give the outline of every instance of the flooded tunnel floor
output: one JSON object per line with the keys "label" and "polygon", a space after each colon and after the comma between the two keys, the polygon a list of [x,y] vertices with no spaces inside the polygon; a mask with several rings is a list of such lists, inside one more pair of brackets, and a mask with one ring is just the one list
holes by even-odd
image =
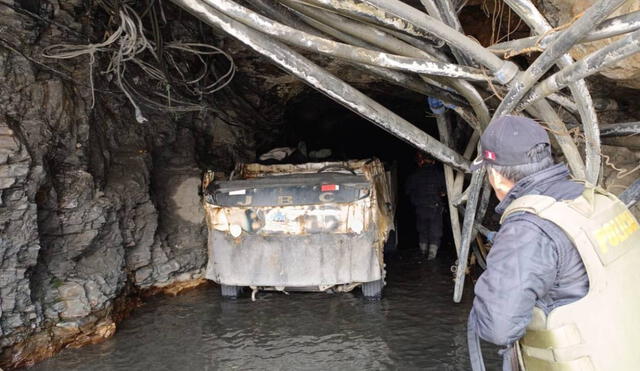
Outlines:
{"label": "flooded tunnel floor", "polygon": [[[379,302],[364,302],[358,290],[348,294],[294,293],[288,296],[281,293],[259,293],[255,303],[246,295],[238,300],[222,300],[217,286],[202,287],[175,297],[158,296],[150,299],[129,318],[121,323],[115,336],[102,343],[74,350],[70,349],[30,369],[39,370],[335,370],[410,369],[433,370],[469,370],[466,340],[466,322],[472,299],[470,284],[466,288],[462,304],[453,304],[452,299],[453,282],[450,271],[451,259],[441,258],[429,264],[408,251],[395,256],[387,261],[389,269],[384,299]],[[484,346],[487,369],[500,369],[495,347]]]}

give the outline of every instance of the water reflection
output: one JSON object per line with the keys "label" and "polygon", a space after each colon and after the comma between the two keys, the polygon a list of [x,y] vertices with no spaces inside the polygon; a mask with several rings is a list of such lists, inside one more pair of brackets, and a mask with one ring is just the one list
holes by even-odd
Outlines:
{"label": "water reflection", "polygon": [[[248,298],[231,301],[221,299],[216,287],[204,287],[173,298],[161,297],[152,298],[130,318],[121,324],[115,337],[100,344],[63,352],[54,358],[34,366],[36,370],[323,370],[331,369],[344,370],[398,369],[407,370],[469,370],[466,342],[466,320],[471,301],[469,288],[461,304],[452,303],[452,284],[448,261],[431,264],[420,262],[406,253],[392,259],[389,264],[389,284],[385,290],[385,298],[380,302],[364,302],[358,293],[333,295],[293,293],[287,296],[281,293],[260,293],[255,303]],[[488,369],[499,369],[499,363],[493,348],[485,352]]]}

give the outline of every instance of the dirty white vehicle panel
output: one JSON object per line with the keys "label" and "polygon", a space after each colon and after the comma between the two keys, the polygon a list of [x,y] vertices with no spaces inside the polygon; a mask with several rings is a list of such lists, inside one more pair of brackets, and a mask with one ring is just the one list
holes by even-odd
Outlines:
{"label": "dirty white vehicle panel", "polygon": [[298,165],[274,165],[240,164],[234,172],[235,180],[221,181],[205,178],[205,207],[209,232],[209,258],[206,277],[222,285],[257,288],[348,291],[362,283],[382,280],[384,275],[383,248],[393,226],[394,202],[392,197],[390,177],[379,160],[314,163]]}

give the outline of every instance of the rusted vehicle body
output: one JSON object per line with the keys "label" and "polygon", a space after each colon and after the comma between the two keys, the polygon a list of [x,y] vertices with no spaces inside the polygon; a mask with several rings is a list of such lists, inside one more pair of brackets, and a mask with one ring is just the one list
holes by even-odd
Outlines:
{"label": "rusted vehicle body", "polygon": [[378,159],[356,161],[274,165],[241,164],[236,167],[232,180],[217,180],[205,177],[204,203],[209,231],[208,247],[209,255],[206,277],[220,284],[223,296],[236,297],[243,286],[254,290],[349,291],[361,285],[365,298],[379,298],[384,284],[384,247],[394,227],[395,202],[391,176]]}

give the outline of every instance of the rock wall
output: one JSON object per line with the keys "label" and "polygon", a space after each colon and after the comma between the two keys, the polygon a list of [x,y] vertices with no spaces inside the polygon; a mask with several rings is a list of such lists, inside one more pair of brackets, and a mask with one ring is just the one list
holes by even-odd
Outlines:
{"label": "rock wall", "polygon": [[[48,1],[30,9],[65,27],[60,27],[17,13],[9,6],[0,5],[0,346],[0,368],[21,365],[49,356],[61,348],[99,340],[114,334],[117,318],[131,304],[124,298],[141,290],[187,286],[200,282],[206,261],[206,232],[199,194],[200,178],[204,168],[227,172],[236,161],[254,160],[253,126],[256,121],[254,108],[231,94],[218,98],[210,110],[204,113],[173,115],[145,111],[149,122],[137,124],[130,104],[100,74],[100,63],[94,72],[95,104],[89,84],[88,57],[82,57],[56,64],[41,58],[42,47],[55,43],[87,43],[75,33],[91,33],[89,14],[82,1]],[[18,9],[28,1],[8,3]]]}

